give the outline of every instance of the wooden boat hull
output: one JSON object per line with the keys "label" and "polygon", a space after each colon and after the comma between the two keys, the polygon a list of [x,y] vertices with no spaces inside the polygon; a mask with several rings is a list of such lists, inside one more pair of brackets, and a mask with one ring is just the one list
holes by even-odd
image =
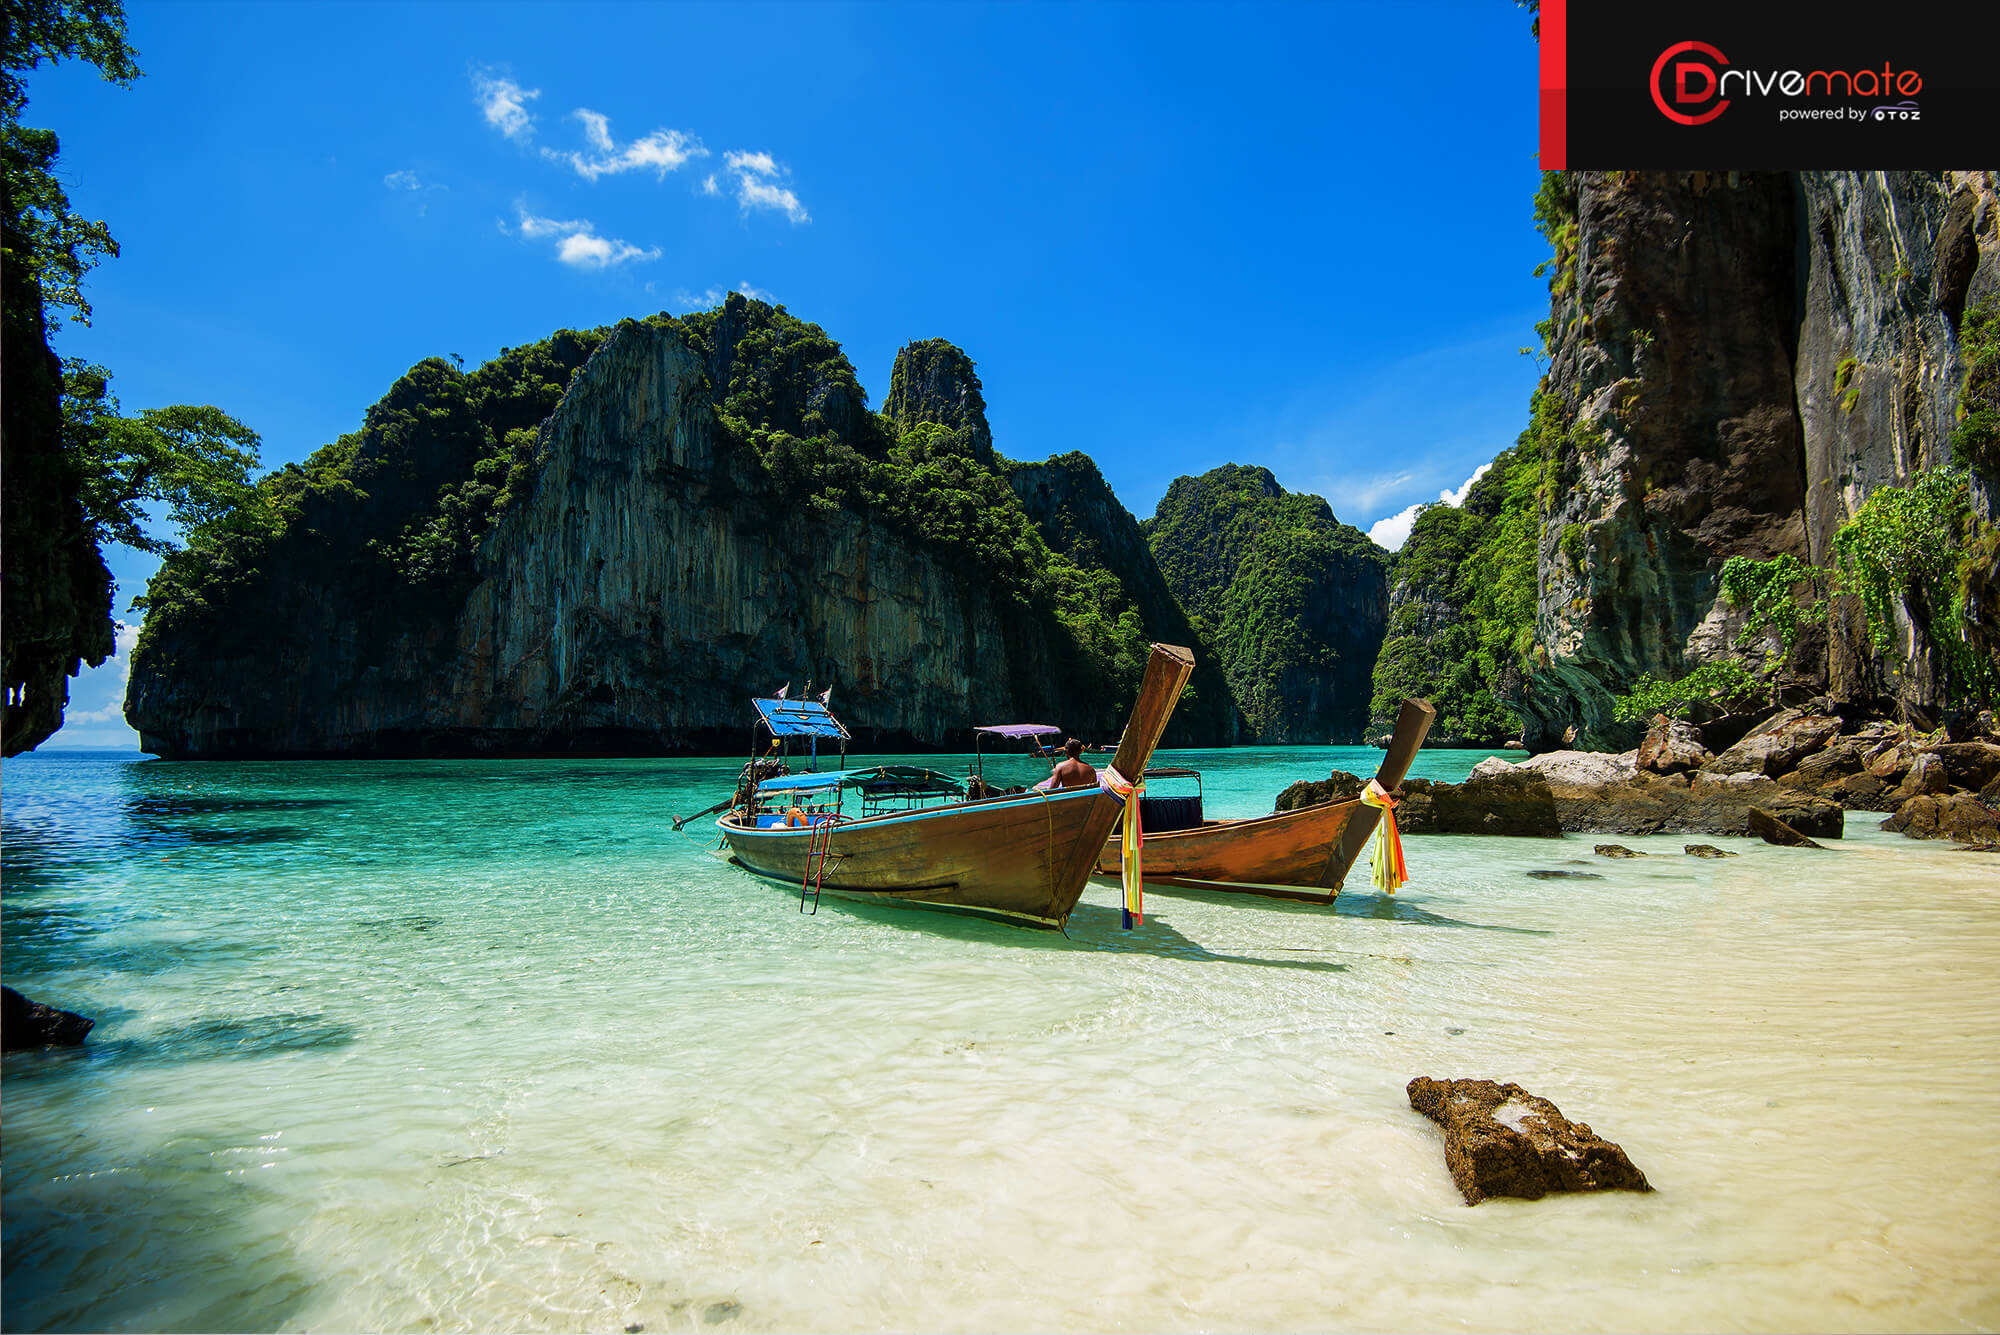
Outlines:
{"label": "wooden boat hull", "polygon": [[[826,842],[823,866],[815,855],[816,832],[802,827],[757,828],[735,810],[716,823],[738,862],[755,873],[805,888],[809,874],[815,888],[850,899],[970,912],[1016,922],[1059,927],[1067,920],[1092,872],[1100,850],[1123,809],[1123,803],[1100,787],[1022,794],[864,818],[835,825],[816,836]],[[1113,764],[1122,775],[1142,774],[1193,668],[1193,655],[1182,647],[1155,644]]]}
{"label": "wooden boat hull", "polygon": [[[1213,821],[1193,829],[1144,836],[1143,879],[1150,886],[1235,892],[1331,903],[1379,821],[1380,811],[1357,800],[1325,804],[1253,819]],[[1384,790],[1396,791],[1427,735],[1436,713],[1427,700],[1404,700],[1392,739],[1376,778]],[[1122,876],[1122,840],[1112,836],[1100,851],[1095,872],[1101,876]]]}
{"label": "wooden boat hull", "polygon": [[[1335,856],[1341,835],[1363,804],[1353,801],[1309,807],[1256,819],[1210,821],[1196,828],[1145,835],[1143,853],[1144,876],[1147,883],[1199,882],[1198,888],[1258,890],[1270,887],[1302,888],[1317,892],[1307,897],[1330,899],[1338,887]],[[1122,842],[1115,832],[1101,850],[1095,871],[1102,876],[1119,876],[1122,871]]]}
{"label": "wooden boat hull", "polygon": [[[834,827],[828,839],[823,878],[813,869],[824,893],[853,900],[965,911],[1031,925],[1058,927],[1070,915],[1088,877],[1071,874],[1074,866],[1102,844],[1102,828],[1116,821],[1121,804],[1099,788],[1078,788],[1050,794],[1029,794],[925,811],[874,817]],[[797,889],[807,882],[811,835],[803,829],[751,829],[723,819],[717,824],[739,865]]]}

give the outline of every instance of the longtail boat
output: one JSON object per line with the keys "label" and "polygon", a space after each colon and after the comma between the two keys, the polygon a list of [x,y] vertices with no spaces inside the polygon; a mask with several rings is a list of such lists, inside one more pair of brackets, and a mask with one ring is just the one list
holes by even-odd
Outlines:
{"label": "longtail boat", "polygon": [[[1143,878],[1147,887],[1237,892],[1331,903],[1378,822],[1380,811],[1357,800],[1326,803],[1253,819],[1203,820],[1199,794],[1194,798],[1141,796]],[[1406,700],[1375,781],[1387,792],[1396,791],[1428,732],[1436,712],[1426,700]],[[1102,848],[1095,871],[1101,876],[1119,876],[1122,869],[1121,841],[1114,835]],[[1148,770],[1147,780],[1196,777],[1194,770]]]}
{"label": "longtail boat", "polygon": [[[949,792],[958,781],[930,772],[878,768],[762,778],[717,824],[737,863],[757,874],[786,883],[816,903],[822,893],[854,900],[966,912],[1023,924],[1059,928],[1067,921],[1096,865],[1097,856],[1124,806],[1106,785],[1041,791],[930,805],[914,805]],[[1194,665],[1189,649],[1156,644],[1111,767],[1123,776],[1143,773]],[[859,792],[861,815],[842,810],[842,797]],[[923,790],[901,795],[889,790],[898,783]]]}

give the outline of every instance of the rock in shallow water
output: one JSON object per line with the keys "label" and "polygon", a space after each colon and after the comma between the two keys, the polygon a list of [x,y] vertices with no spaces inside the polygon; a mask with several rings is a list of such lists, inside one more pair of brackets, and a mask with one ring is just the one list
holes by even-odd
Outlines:
{"label": "rock in shallow water", "polygon": [[1644,857],[1650,855],[1620,845],[1612,844],[1597,844],[1594,849],[1596,855],[1608,858],[1621,859]]}
{"label": "rock in shallow water", "polygon": [[12,988],[0,988],[0,1047],[7,1051],[50,1046],[73,1046],[82,1044],[96,1022],[91,1018],[31,1001]]}
{"label": "rock in shallow water", "polygon": [[1893,816],[1881,823],[1883,830],[1919,839],[1948,839],[1967,844],[1990,844],[2000,840],[2000,823],[1993,812],[1980,799],[1969,794],[1914,795],[1900,805]]}
{"label": "rock in shallow water", "polygon": [[1469,1206],[1493,1195],[1537,1199],[1552,1191],[1652,1190],[1643,1173],[1633,1165],[1621,1147],[1596,1135],[1587,1124],[1569,1122],[1551,1101],[1531,1094],[1516,1084],[1474,1079],[1440,1080],[1417,1076],[1406,1088],[1411,1107],[1443,1128],[1448,1169]]}
{"label": "rock in shallow water", "polygon": [[1689,844],[1684,846],[1684,852],[1689,855],[1707,859],[1717,859],[1739,856],[1735,853],[1707,844]]}
{"label": "rock in shallow water", "polygon": [[1771,844],[1779,846],[1811,848],[1823,848],[1819,844],[1773,814],[1758,807],[1749,808],[1749,833]]}

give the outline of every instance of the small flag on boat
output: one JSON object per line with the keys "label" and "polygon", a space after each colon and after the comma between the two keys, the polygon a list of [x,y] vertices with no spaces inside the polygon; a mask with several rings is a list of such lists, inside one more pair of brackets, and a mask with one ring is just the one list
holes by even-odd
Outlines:
{"label": "small flag on boat", "polygon": [[1142,832],[1140,800],[1144,790],[1143,780],[1136,784],[1127,779],[1113,766],[1107,765],[1100,776],[1101,785],[1124,801],[1125,807],[1122,817],[1122,866],[1124,901],[1122,907],[1122,922],[1125,929],[1143,925],[1143,905]]}
{"label": "small flag on boat", "polygon": [[831,685],[819,694],[817,698],[821,705],[830,706]]}
{"label": "small flag on boat", "polygon": [[779,688],[774,694],[773,698],[780,699],[784,699],[788,698],[789,684],[789,680],[785,685]]}
{"label": "small flag on boat", "polygon": [[1361,796],[1362,803],[1381,810],[1381,817],[1376,829],[1371,854],[1371,871],[1373,884],[1391,896],[1399,886],[1407,882],[1408,876],[1394,810],[1397,803],[1377,781],[1371,778]]}

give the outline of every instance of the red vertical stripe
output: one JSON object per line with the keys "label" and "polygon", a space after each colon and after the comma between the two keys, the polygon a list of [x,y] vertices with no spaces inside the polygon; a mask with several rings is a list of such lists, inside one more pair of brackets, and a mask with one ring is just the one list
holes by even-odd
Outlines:
{"label": "red vertical stripe", "polygon": [[1567,0],[1543,0],[1539,12],[1540,34],[1540,165],[1545,171],[1566,169],[1567,147]]}

